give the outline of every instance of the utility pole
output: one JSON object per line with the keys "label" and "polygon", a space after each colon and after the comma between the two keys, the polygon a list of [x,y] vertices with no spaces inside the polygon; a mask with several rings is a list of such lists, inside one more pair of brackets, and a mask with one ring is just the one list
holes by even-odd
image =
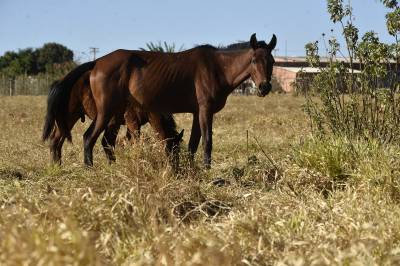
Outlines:
{"label": "utility pole", "polygon": [[89,47],[91,55],[92,53],[93,55],[93,60],[97,59],[96,58],[96,53],[99,52],[99,48],[93,47]]}
{"label": "utility pole", "polygon": [[288,60],[287,51],[287,40],[285,40],[285,56],[286,60]]}

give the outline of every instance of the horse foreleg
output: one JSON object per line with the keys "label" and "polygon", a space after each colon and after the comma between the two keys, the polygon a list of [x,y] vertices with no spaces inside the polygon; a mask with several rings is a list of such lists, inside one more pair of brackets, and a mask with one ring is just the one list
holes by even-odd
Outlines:
{"label": "horse foreleg", "polygon": [[188,146],[188,150],[190,154],[190,158],[192,162],[194,159],[195,154],[197,151],[201,136],[201,134],[199,122],[199,115],[194,113],[193,118],[191,132],[191,133]]}
{"label": "horse foreleg", "polygon": [[212,130],[213,114],[210,109],[211,108],[204,107],[200,108],[199,117],[199,122],[201,133],[201,135],[203,139],[203,144],[204,156],[203,160],[205,168],[209,169],[211,167],[211,163],[212,141]]}

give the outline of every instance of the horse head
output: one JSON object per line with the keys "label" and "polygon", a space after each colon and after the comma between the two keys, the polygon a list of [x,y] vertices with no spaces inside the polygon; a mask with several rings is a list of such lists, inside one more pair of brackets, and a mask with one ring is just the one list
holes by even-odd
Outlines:
{"label": "horse head", "polygon": [[253,50],[253,55],[251,59],[251,66],[250,75],[256,85],[257,89],[257,94],[259,97],[263,97],[267,95],[271,91],[272,87],[271,83],[273,68],[275,61],[271,51],[276,47],[277,39],[275,33],[268,44],[263,41],[257,41],[255,32],[250,39],[250,45]]}

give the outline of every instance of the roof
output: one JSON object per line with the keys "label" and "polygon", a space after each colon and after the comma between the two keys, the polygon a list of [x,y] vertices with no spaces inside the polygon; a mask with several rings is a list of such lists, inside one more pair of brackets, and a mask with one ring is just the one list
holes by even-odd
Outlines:
{"label": "roof", "polygon": [[[304,56],[285,57],[283,56],[274,56],[275,62],[283,63],[287,62],[298,63],[307,63],[307,58]],[[350,62],[350,58],[346,57],[336,57],[335,56],[334,61],[348,63]],[[319,59],[321,63],[328,63],[332,60],[329,57],[321,56]],[[352,62],[356,64],[360,62],[359,61],[357,58],[354,58]],[[392,59],[391,58],[390,63],[396,63],[396,61]]]}
{"label": "roof", "polygon": [[[320,73],[321,71],[321,69],[320,68],[312,67],[279,67],[277,66],[276,68],[284,69],[284,70],[296,73],[300,72],[307,73]],[[361,73],[361,71],[359,70],[353,69],[354,73]],[[350,73],[350,69],[348,69],[349,71]]]}

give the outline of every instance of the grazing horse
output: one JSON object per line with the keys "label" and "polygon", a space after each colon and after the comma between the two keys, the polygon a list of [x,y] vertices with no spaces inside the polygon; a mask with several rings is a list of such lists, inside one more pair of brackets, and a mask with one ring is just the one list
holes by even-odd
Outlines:
{"label": "grazing horse", "polygon": [[277,42],[275,34],[267,45],[265,41],[258,42],[255,33],[250,39],[248,48],[227,51],[207,45],[200,46],[186,51],[175,53],[167,53],[143,51],[117,50],[96,60],[95,65],[89,65],[81,68],[93,69],[90,76],[90,83],[97,112],[96,118],[84,134],[84,161],[86,165],[93,166],[93,147],[100,134],[105,130],[113,117],[119,117],[125,112],[126,106],[129,102],[133,102],[148,112],[163,113],[193,113],[193,120],[189,146],[190,153],[195,154],[201,137],[203,138],[204,164],[208,169],[211,165],[212,131],[213,115],[223,108],[230,93],[245,80],[251,77],[258,88],[258,96],[263,97],[271,91],[271,81],[274,59],[271,53]]}
{"label": "grazing horse", "polygon": [[[140,127],[149,122],[161,140],[166,140],[166,149],[167,153],[172,155],[173,166],[177,168],[178,161],[179,145],[182,140],[183,134],[183,130],[178,134],[175,121],[171,114],[158,114],[146,112],[139,107],[129,103],[123,117],[115,117],[109,122],[102,139],[102,145],[107,157],[110,162],[115,160],[114,150],[117,136],[120,126],[125,123],[128,126],[127,135],[130,139],[132,135],[137,138],[140,133]],[[57,113],[52,122],[47,119],[43,137],[44,140],[50,137],[50,149],[52,157],[52,161],[61,164],[61,150],[66,137],[71,140],[70,131],[79,119],[84,122],[86,114],[92,120],[96,119],[97,111],[92,95],[89,78],[90,74],[90,69],[80,76],[70,89],[69,97],[69,101],[63,101],[68,104],[61,108],[62,113]],[[57,95],[54,90],[58,90],[58,96],[64,89],[64,91],[69,89],[63,85],[63,80],[53,82],[49,95]],[[54,104],[47,107],[49,112],[56,102],[50,96],[48,101]],[[63,133],[62,128],[66,129],[68,131]],[[48,113],[47,118],[51,117],[51,113]],[[54,123],[57,119],[58,123]],[[66,124],[62,123],[66,120]]]}

